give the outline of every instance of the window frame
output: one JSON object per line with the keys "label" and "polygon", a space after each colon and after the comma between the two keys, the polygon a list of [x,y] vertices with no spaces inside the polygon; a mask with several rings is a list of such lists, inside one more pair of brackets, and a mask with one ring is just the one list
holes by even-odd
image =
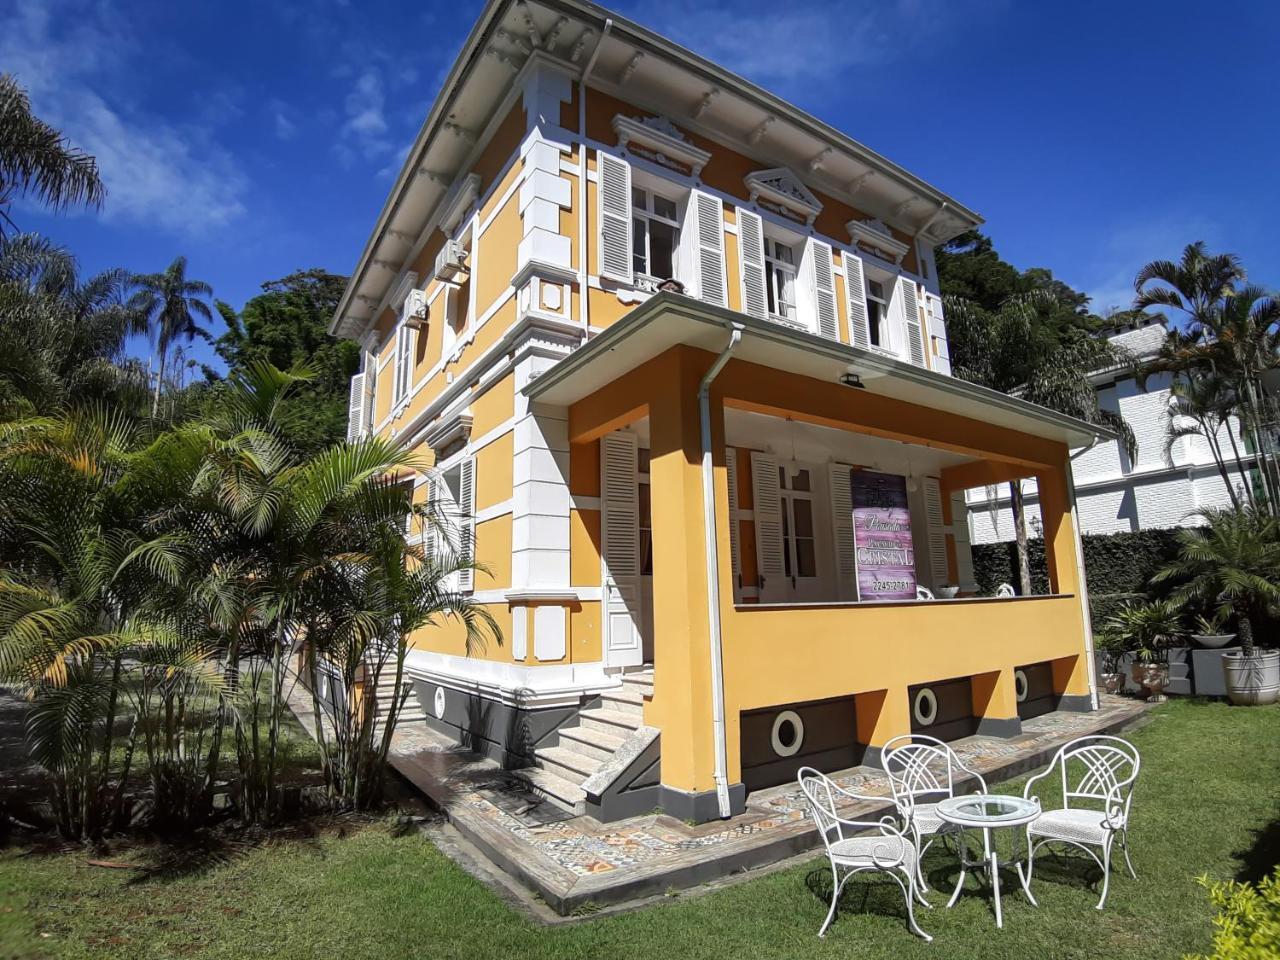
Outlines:
{"label": "window frame", "polygon": [[[632,252],[633,276],[637,284],[647,281],[655,284],[670,279],[678,279],[683,228],[681,213],[681,201],[653,187],[647,182],[637,182],[633,170],[631,206]],[[652,231],[650,225],[655,222],[668,226],[674,231],[671,247],[671,275],[667,277],[658,276],[652,272],[653,261],[651,246]],[[654,210],[656,198],[670,203],[674,211],[674,217],[668,217]],[[636,234],[637,221],[644,222],[643,244],[639,243]],[[644,196],[645,206],[639,207],[635,203],[637,194]],[[643,270],[640,264],[643,259]]]}
{"label": "window frame", "polygon": [[[770,319],[790,326],[801,327],[799,300],[800,264],[797,260],[797,245],[766,232],[763,239],[764,248],[766,307]],[[790,274],[791,302],[783,301],[778,283],[780,274]],[[777,254],[778,249],[785,249],[790,255],[790,261],[782,260]],[[777,309],[780,304],[790,308],[790,316]],[[803,260],[803,247],[799,257]]]}

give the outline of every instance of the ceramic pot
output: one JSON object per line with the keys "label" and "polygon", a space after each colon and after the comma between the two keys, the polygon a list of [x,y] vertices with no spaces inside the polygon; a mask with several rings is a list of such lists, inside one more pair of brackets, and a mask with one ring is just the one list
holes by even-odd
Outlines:
{"label": "ceramic pot", "polygon": [[1193,638],[1197,643],[1206,648],[1215,649],[1227,646],[1237,637],[1235,633],[1228,634],[1215,634],[1207,635],[1193,634]]}
{"label": "ceramic pot", "polygon": [[1246,657],[1241,653],[1228,653],[1223,655],[1222,660],[1227,696],[1231,703],[1238,705],[1262,705],[1275,703],[1280,696],[1280,650],[1255,650],[1253,657]]}
{"label": "ceramic pot", "polygon": [[1138,661],[1132,664],[1131,673],[1134,682],[1145,688],[1148,692],[1147,701],[1155,703],[1165,702],[1167,698],[1163,692],[1169,681],[1169,669],[1167,663],[1159,663]]}
{"label": "ceramic pot", "polygon": [[1117,672],[1115,673],[1103,673],[1102,680],[1105,692],[1112,695],[1118,695],[1123,691],[1124,685],[1124,674]]}
{"label": "ceramic pot", "polygon": [[956,597],[959,591],[959,587],[954,585],[947,585],[937,588],[936,592],[936,596],[942,599],[952,599]]}

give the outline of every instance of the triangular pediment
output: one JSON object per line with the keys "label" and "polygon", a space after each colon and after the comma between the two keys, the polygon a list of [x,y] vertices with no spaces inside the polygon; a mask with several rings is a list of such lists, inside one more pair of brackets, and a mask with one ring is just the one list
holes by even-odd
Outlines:
{"label": "triangular pediment", "polygon": [[822,209],[822,204],[793,171],[784,166],[750,173],[743,179],[753,202],[763,199],[783,207],[785,212],[789,212],[810,223]]}

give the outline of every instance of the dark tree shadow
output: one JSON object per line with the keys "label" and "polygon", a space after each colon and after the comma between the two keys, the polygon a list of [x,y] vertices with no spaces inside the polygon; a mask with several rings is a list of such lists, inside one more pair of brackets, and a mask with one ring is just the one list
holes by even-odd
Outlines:
{"label": "dark tree shadow", "polygon": [[1247,849],[1232,854],[1241,861],[1241,865],[1235,876],[1236,881],[1256,883],[1272,873],[1280,863],[1280,816],[1253,832],[1253,841]]}

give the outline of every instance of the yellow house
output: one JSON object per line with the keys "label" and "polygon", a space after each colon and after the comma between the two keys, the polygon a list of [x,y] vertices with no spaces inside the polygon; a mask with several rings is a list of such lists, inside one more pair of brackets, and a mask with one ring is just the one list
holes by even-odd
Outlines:
{"label": "yellow house", "polygon": [[[482,569],[458,579],[502,624],[503,641],[468,650],[460,627],[415,634],[407,666],[428,725],[518,768],[552,801],[606,820],[659,809],[698,822],[741,811],[747,792],[789,780],[803,763],[831,770],[874,761],[884,742],[902,733],[1016,735],[1023,718],[1053,709],[1091,710],[1098,705],[1068,451],[1096,441],[1095,427],[952,378],[933,248],[981,221],[974,212],[853,139],[647,29],[580,0],[490,0],[463,48],[378,218],[333,321],[332,332],[363,344],[363,367],[352,383],[350,436],[376,432],[424,452],[434,468],[415,480],[419,495],[454,513]],[[964,491],[1027,477],[1037,478],[1052,592],[1036,597],[975,596]]]}

